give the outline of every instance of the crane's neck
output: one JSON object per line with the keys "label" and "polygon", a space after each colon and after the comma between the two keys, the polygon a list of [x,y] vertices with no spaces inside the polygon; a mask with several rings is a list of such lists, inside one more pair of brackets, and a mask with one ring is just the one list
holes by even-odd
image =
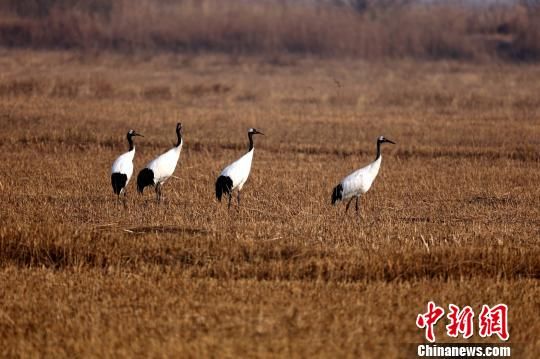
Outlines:
{"label": "crane's neck", "polygon": [[377,151],[375,160],[378,160],[381,156],[381,142],[379,141],[377,141]]}
{"label": "crane's neck", "polygon": [[253,137],[253,133],[249,132],[248,135],[249,141],[249,145],[248,152],[252,150],[254,147]]}
{"label": "crane's neck", "polygon": [[182,143],[182,135],[180,131],[181,130],[177,128],[176,130],[177,140],[176,147],[179,147]]}
{"label": "crane's neck", "polygon": [[129,151],[135,150],[134,149],[134,145],[133,140],[131,134],[129,134],[128,133],[127,138],[129,145]]}

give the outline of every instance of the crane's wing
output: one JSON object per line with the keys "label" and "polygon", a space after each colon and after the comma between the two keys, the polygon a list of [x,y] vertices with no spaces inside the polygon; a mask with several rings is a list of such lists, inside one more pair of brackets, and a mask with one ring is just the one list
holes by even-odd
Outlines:
{"label": "crane's wing", "polygon": [[341,183],[343,187],[343,198],[348,198],[352,196],[364,193],[368,190],[370,185],[369,176],[369,171],[368,166],[355,171],[349,175],[344,178]]}
{"label": "crane's wing", "polygon": [[146,168],[152,170],[154,174],[154,183],[163,182],[169,178],[174,172],[178,161],[180,156],[181,149],[175,147],[154,159],[147,164]]}
{"label": "crane's wing", "polygon": [[129,180],[133,172],[133,163],[134,151],[129,151],[119,156],[114,162],[111,168],[111,173],[119,173],[126,174]]}
{"label": "crane's wing", "polygon": [[242,184],[245,183],[249,175],[253,156],[253,150],[247,153],[237,160],[229,165],[222,171],[220,175],[228,177],[233,181],[233,189]]}

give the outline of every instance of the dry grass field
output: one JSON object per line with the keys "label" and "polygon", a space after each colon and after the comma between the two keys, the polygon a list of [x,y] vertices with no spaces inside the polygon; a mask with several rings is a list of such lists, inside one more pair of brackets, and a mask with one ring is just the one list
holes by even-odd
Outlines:
{"label": "dry grass field", "polygon": [[[72,52],[5,50],[0,55],[0,202],[0,357],[256,357],[279,356],[306,357],[407,357],[406,345],[426,340],[414,322],[430,299],[443,306],[452,303],[480,310],[482,304],[509,304],[510,342],[522,357],[537,358],[540,354],[539,320],[540,234],[540,68],[536,65],[476,64],[453,62],[382,61],[378,63],[281,55],[271,57],[210,55],[82,55]],[[127,149],[125,134],[131,127],[146,136],[136,138],[135,172],[175,142],[174,128],[177,121],[184,123],[185,145],[175,175],[164,187],[164,202],[158,205],[150,191],[139,197],[131,180],[127,208],[116,203],[108,176],[113,159]],[[384,147],[382,168],[370,192],[362,199],[362,217],[330,205],[331,190],[343,176],[374,159],[376,136],[383,134],[398,143]],[[247,149],[246,129],[253,126],[267,134],[256,139],[254,165],[239,209],[216,203],[213,184],[221,169]],[[441,323],[437,327],[438,341],[448,341]]]}

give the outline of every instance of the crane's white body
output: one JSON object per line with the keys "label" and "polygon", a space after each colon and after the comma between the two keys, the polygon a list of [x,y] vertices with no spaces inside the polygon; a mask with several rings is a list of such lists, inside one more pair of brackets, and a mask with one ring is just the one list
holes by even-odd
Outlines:
{"label": "crane's white body", "polygon": [[240,202],[241,192],[243,187],[247,181],[250,173],[254,152],[253,135],[259,134],[263,135],[263,133],[251,127],[248,131],[249,145],[248,152],[222,170],[216,181],[216,197],[220,202],[224,194],[228,195],[228,208],[230,209],[232,194],[237,189],[237,194],[238,206],[240,206]]}
{"label": "crane's white body", "polygon": [[153,171],[154,177],[154,185],[162,184],[170,178],[173,174],[179,160],[183,143],[183,139],[179,145],[174,147],[168,151],[149,162],[145,167]]}
{"label": "crane's white body", "polygon": [[365,193],[369,190],[379,171],[381,165],[382,157],[380,155],[377,159],[368,165],[362,168],[357,170],[344,178],[340,183],[343,188],[342,196],[342,200],[347,199],[353,197],[359,196]]}
{"label": "crane's white body", "polygon": [[[128,177],[124,188],[126,187],[133,173],[133,161],[135,153],[135,146],[133,149],[119,156],[113,163],[111,170],[111,174],[116,173],[124,174]],[[124,191],[124,189],[121,190]]]}
{"label": "crane's white body", "polygon": [[240,191],[247,180],[249,176],[254,152],[254,147],[250,151],[245,154],[240,158],[226,167],[219,175],[222,176],[229,177],[233,183],[232,190],[238,189]]}

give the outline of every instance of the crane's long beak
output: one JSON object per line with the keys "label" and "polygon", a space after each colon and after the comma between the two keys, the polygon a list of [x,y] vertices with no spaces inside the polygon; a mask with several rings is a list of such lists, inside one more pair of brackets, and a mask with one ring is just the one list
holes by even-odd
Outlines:
{"label": "crane's long beak", "polygon": [[255,132],[258,134],[265,135],[265,134],[259,131]]}
{"label": "crane's long beak", "polygon": [[136,133],[132,136],[137,136],[144,137],[142,134]]}
{"label": "crane's long beak", "polygon": [[396,143],[390,140],[386,139],[386,142],[393,144],[397,144]]}

